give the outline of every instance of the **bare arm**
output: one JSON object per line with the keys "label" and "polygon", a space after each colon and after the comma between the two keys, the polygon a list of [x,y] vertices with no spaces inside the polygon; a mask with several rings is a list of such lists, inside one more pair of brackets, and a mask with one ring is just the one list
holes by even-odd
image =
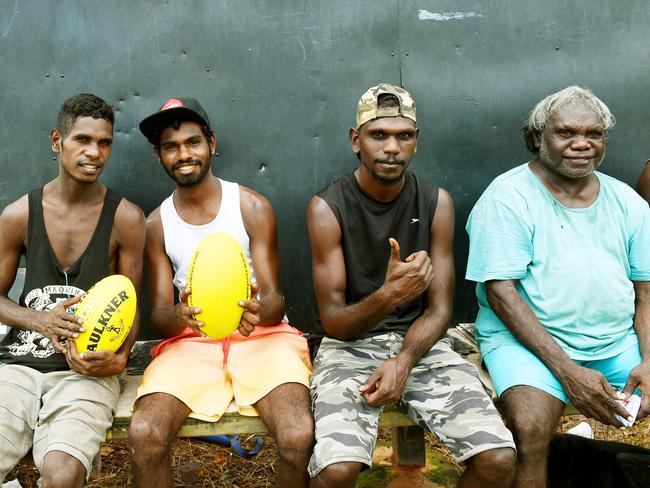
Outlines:
{"label": "bare arm", "polygon": [[636,184],[636,189],[639,194],[650,204],[650,160],[647,161],[643,170]]}
{"label": "bare arm", "polygon": [[178,335],[187,327],[192,327],[199,335],[205,335],[199,330],[203,323],[192,319],[192,313],[199,313],[200,309],[196,307],[192,308],[187,305],[187,301],[190,291],[186,289],[181,295],[181,302],[175,306],[174,301],[173,267],[165,251],[163,230],[159,207],[147,218],[146,225],[145,256],[147,261],[151,299],[151,326],[154,332],[163,337],[172,337]]}
{"label": "bare arm", "polygon": [[623,392],[627,395],[631,395],[635,388],[639,388],[642,393],[642,403],[639,411],[638,418],[642,418],[650,415],[650,282],[644,282],[638,281],[634,282],[635,292],[635,310],[634,325],[639,341],[640,350],[642,358],[642,363],[631,371],[626,385]]}
{"label": "bare arm", "polygon": [[[117,210],[115,220],[115,227],[119,247],[117,267],[117,273],[128,277],[134,285],[138,297],[141,292],[143,264],[143,257],[145,238],[145,229],[144,214],[140,208],[127,200],[123,199]],[[140,312],[138,307],[132,328],[124,344],[118,352],[126,351],[127,358],[130,351],[138,337],[140,328]]]}
{"label": "bare arm", "polygon": [[361,390],[370,405],[380,406],[397,401],[400,397],[409,374],[415,364],[446,332],[453,310],[454,284],[455,280],[453,252],[454,218],[453,200],[447,191],[440,189],[439,198],[435,216],[431,226],[430,253],[434,274],[427,291],[427,303],[425,311],[410,327],[404,339],[401,352],[395,358],[385,362],[370,376]]}
{"label": "bare arm", "polygon": [[425,251],[416,252],[404,262],[400,261],[398,243],[391,238],[392,251],[384,284],[373,293],[359,302],[352,304],[345,304],[346,271],[341,241],[341,230],[331,210],[324,200],[317,196],[312,198],[307,210],[307,223],[312,252],[312,267],[313,281],[321,319],[324,327],[329,336],[341,340],[349,340],[357,338],[374,328],[381,320],[398,306],[414,299],[420,295],[427,289],[432,277],[431,260]]}
{"label": "bare arm", "polygon": [[650,282],[644,281],[634,281],[635,295],[635,310],[634,325],[639,339],[642,358],[643,362],[650,361]]}
{"label": "bare arm", "polygon": [[600,372],[576,365],[545,329],[516,290],[514,280],[493,280],[485,283],[489,303],[492,309],[518,340],[544,363],[560,382],[570,400],[579,411],[604,423],[615,425],[622,425],[615,417],[616,412],[627,418],[627,412],[612,400],[618,399],[614,389]]}
{"label": "bare arm", "polygon": [[432,281],[427,290],[427,305],[423,314],[415,321],[406,334],[401,351],[398,357],[403,357],[410,369],[446,332],[453,312],[453,306],[455,279],[455,273],[453,251],[454,225],[454,212],[453,201],[449,193],[440,188],[438,204],[431,228],[430,247],[430,253],[434,274]]}
{"label": "bare arm", "polygon": [[275,218],[272,207],[268,200],[258,193],[248,188],[240,186],[240,202],[244,226],[249,236],[252,260],[257,284],[251,295],[251,300],[239,302],[245,310],[238,330],[244,335],[249,335],[256,325],[273,325],[281,321],[285,312],[285,303],[280,281],[279,264],[279,258]]}
{"label": "bare arm", "polygon": [[66,313],[66,308],[76,302],[77,299],[60,302],[53,310],[46,312],[35,310],[20,306],[8,297],[9,291],[15,279],[21,252],[26,244],[28,217],[28,200],[25,196],[6,207],[0,216],[0,322],[15,328],[35,331],[48,338],[57,350],[64,353],[64,347],[58,342],[63,338],[73,338],[77,336],[79,331],[83,330],[80,324],[81,320]]}
{"label": "bare arm", "polygon": [[[142,261],[145,238],[144,221],[144,216],[141,209],[126,199],[122,199],[116,211],[111,238],[117,242],[116,261],[116,267],[109,272],[120,274],[129,278],[133,284],[137,294],[139,294],[142,281]],[[139,334],[140,318],[139,309],[136,309],[136,315],[130,331],[125,341],[116,353],[105,350],[77,354],[75,345],[72,340],[67,342],[67,360],[72,369],[88,376],[109,376],[121,373],[126,366],[130,352]]]}

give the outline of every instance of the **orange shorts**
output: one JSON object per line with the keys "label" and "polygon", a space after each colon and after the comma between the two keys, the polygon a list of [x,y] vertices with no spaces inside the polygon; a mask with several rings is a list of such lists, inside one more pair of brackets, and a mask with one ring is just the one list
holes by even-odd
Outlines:
{"label": "orange shorts", "polygon": [[155,358],[145,371],[136,398],[153,393],[167,393],[181,400],[192,410],[191,417],[207,421],[217,421],[227,409],[233,398],[241,415],[258,416],[253,405],[277,386],[286,383],[299,383],[308,387],[311,374],[311,363],[306,339],[302,336],[300,331],[285,323],[270,326],[258,326],[249,337],[244,337],[237,331],[227,339],[218,340],[196,336],[189,329],[181,335],[163,342],[152,351]]}

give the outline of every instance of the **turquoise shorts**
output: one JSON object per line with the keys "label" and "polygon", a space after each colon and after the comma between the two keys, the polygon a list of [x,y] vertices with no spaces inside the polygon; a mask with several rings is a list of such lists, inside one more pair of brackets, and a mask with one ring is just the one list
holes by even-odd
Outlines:
{"label": "turquoise shorts", "polygon": [[[537,388],[557,398],[566,403],[568,399],[560,383],[546,365],[520,343],[498,347],[486,355],[483,359],[492,379],[495,390],[499,396],[510,387],[521,385]],[[617,355],[609,358],[589,361],[580,360],[574,361],[581,366],[596,370],[602,373],[611,385],[622,391],[627,381],[630,371],[635,367],[640,364],[642,360],[638,344],[635,344]]]}

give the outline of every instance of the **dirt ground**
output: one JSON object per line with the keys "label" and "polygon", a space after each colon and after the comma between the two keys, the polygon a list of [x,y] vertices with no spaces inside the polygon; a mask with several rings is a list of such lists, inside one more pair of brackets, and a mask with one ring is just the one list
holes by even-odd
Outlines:
{"label": "dirt ground", "polygon": [[[277,455],[272,440],[267,437],[261,453],[251,460],[244,459],[217,445],[193,439],[183,439],[176,441],[173,451],[173,462],[176,487],[188,487],[266,488],[275,486],[275,466]],[[427,465],[422,468],[407,468],[393,467],[391,463],[390,431],[382,429],[374,456],[374,469],[363,472],[357,484],[357,488],[446,488],[455,486],[462,470],[432,435],[427,435]],[[90,484],[87,488],[122,488],[131,486],[127,441],[113,441],[102,446],[102,466],[100,476]],[[630,429],[618,429],[600,424],[594,421],[588,421],[599,439],[615,440],[650,448],[650,419],[645,419]],[[25,488],[35,487],[38,474],[33,465],[23,463],[13,473]],[[564,417],[558,430],[565,431],[585,419],[579,416]],[[11,474],[6,480],[12,479]]]}

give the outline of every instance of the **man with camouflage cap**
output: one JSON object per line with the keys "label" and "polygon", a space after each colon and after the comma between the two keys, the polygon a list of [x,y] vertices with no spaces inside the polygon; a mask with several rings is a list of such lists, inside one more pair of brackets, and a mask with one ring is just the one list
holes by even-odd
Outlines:
{"label": "man with camouflage cap", "polygon": [[478,379],[476,369],[452,351],[446,331],[453,309],[454,267],[452,248],[454,224],[453,202],[448,192],[422,180],[406,170],[415,151],[418,135],[414,100],[406,90],[386,83],[370,88],[359,100],[355,127],[349,130],[353,151],[360,161],[358,168],[319,192],[309,203],[307,221],[312,250],[314,284],[323,338],[316,355],[311,390],[316,426],[316,444],[309,466],[314,486],[353,486],[360,471],[371,464],[379,417],[383,406],[395,402],[405,407],[409,416],[438,436],[458,460],[467,464],[459,486],[507,486],[512,478],[515,460],[514,442]]}

